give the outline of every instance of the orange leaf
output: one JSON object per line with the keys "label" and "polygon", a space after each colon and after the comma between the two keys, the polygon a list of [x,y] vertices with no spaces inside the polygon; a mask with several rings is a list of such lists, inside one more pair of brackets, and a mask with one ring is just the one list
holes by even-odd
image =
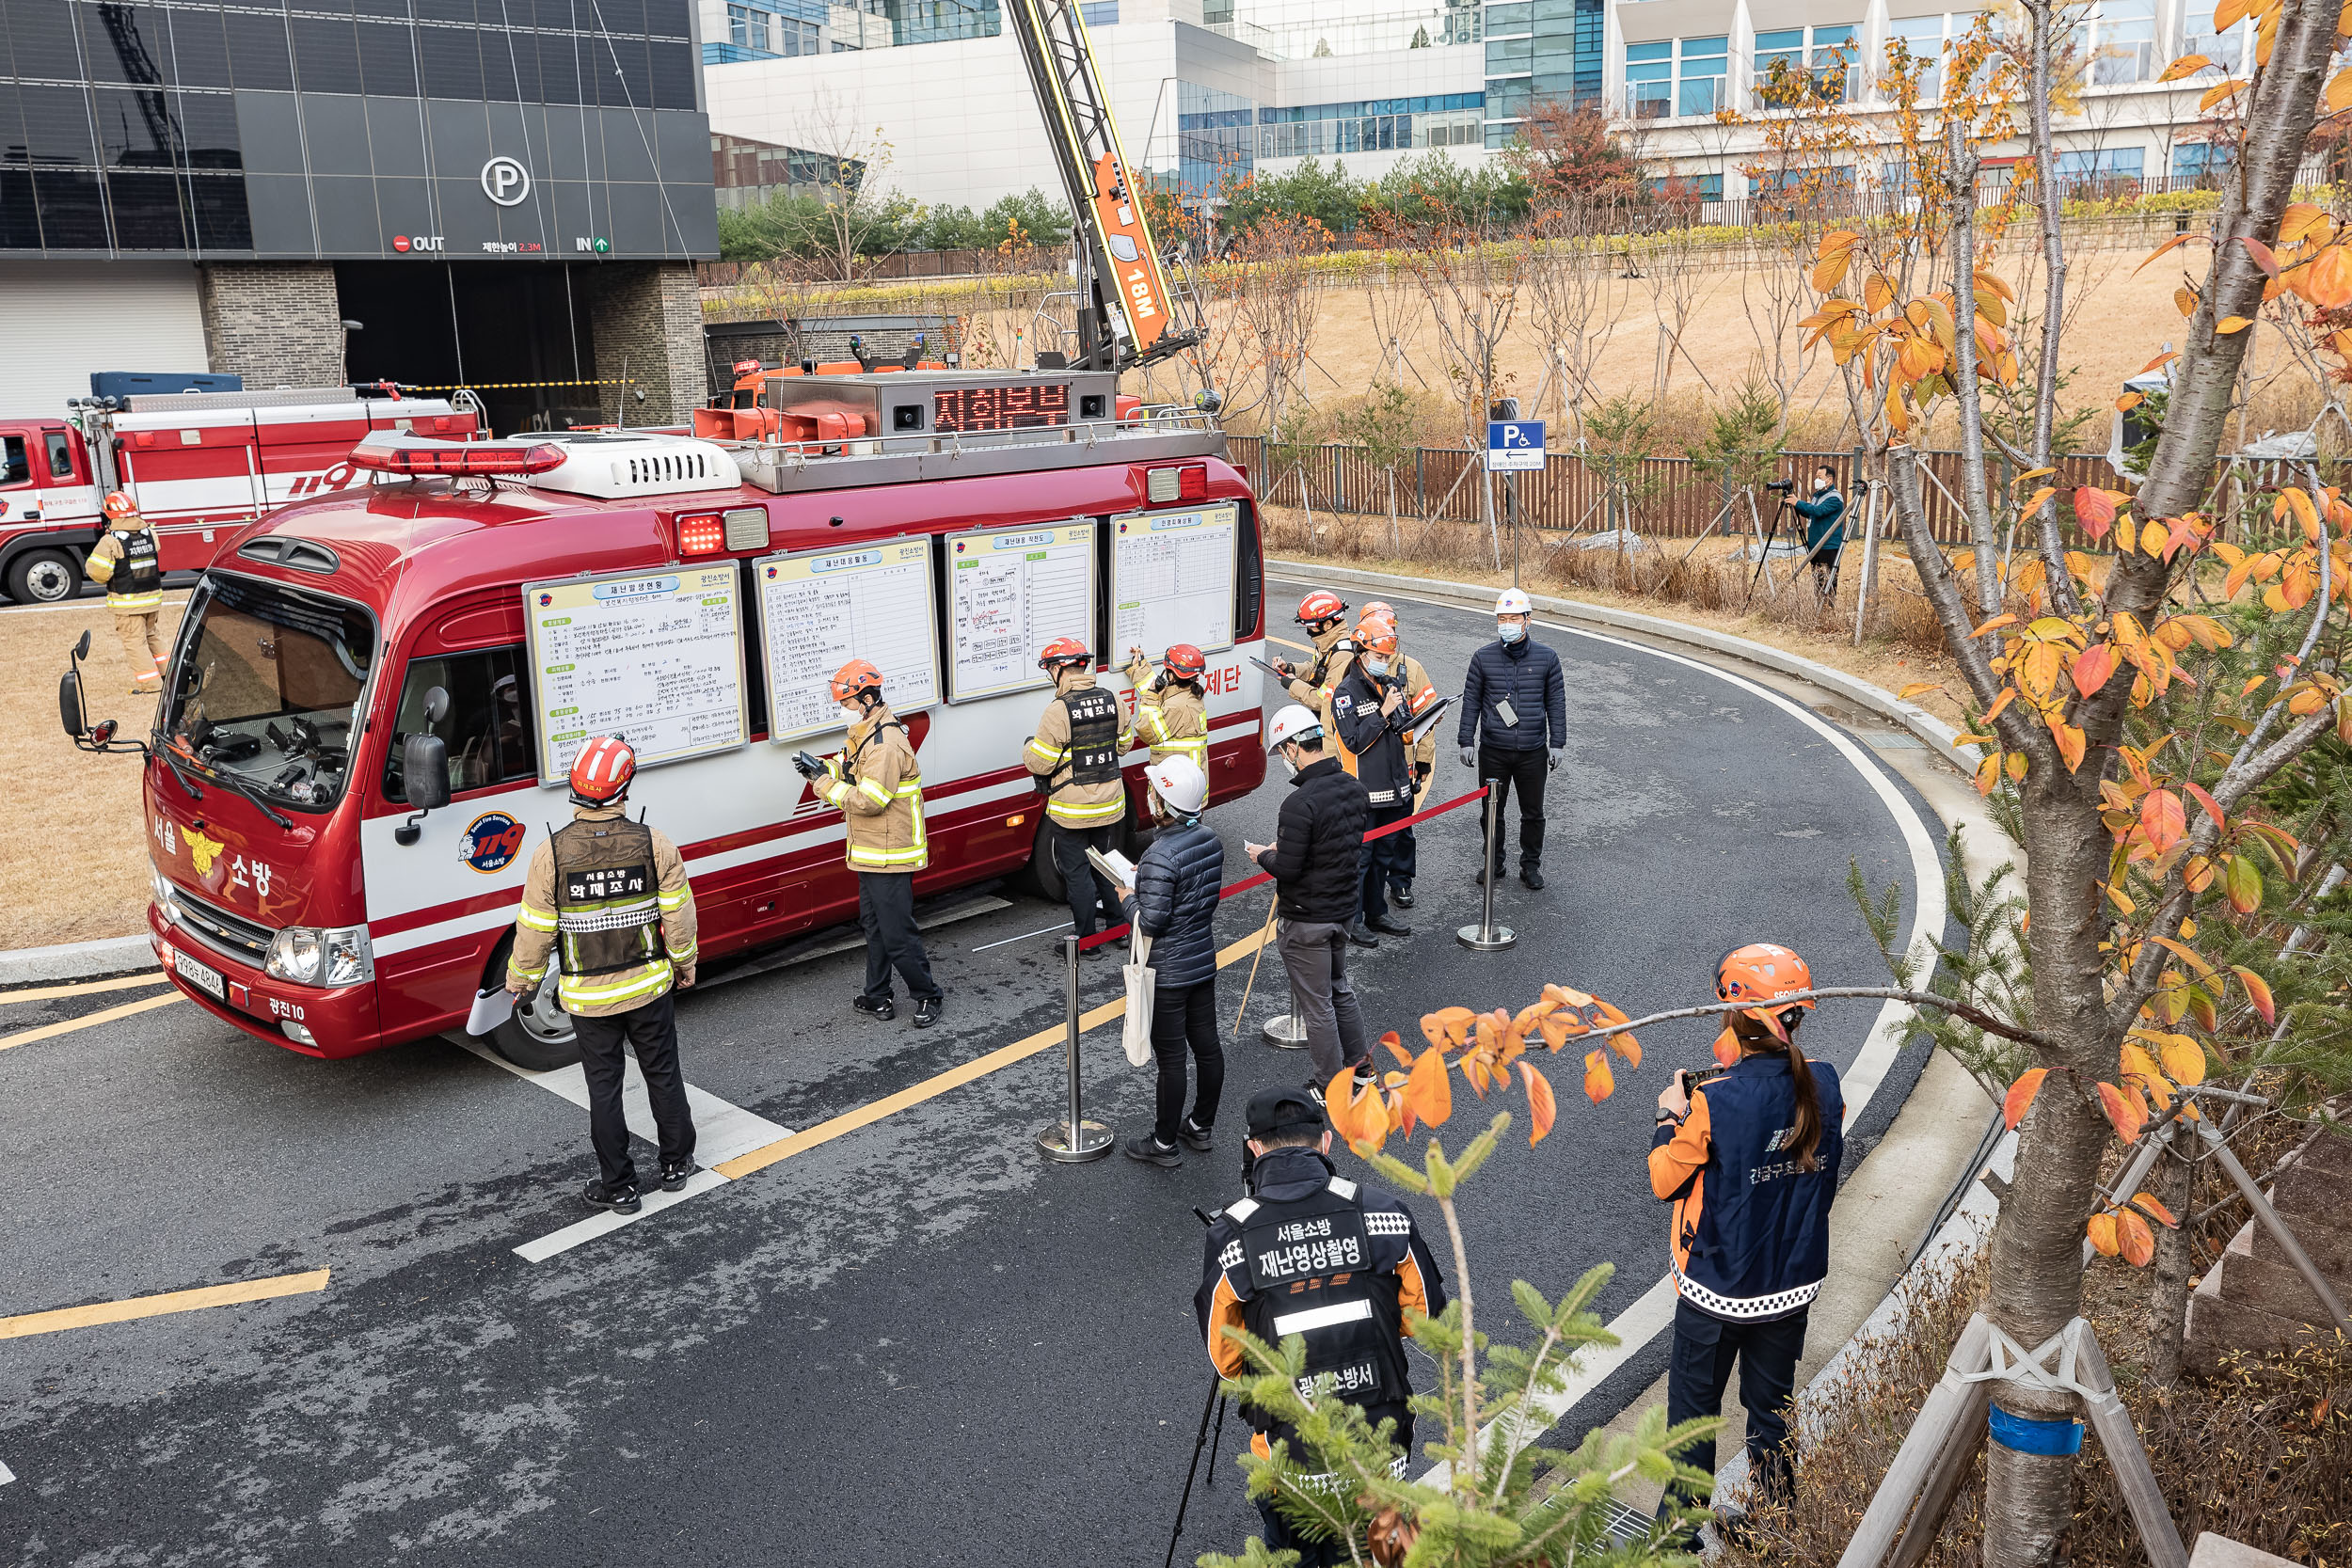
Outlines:
{"label": "orange leaf", "polygon": [[2145,1267],[2153,1260],[2153,1237],[2146,1220],[2136,1212],[2125,1208],[2115,1214],[2118,1247],[2122,1257],[2134,1267]]}
{"label": "orange leaf", "polygon": [[2160,1056],[2165,1072],[2175,1082],[2184,1086],[2194,1086],[2202,1082],[2204,1071],[2204,1054],[2192,1041],[2178,1040],[2162,1046]]}
{"label": "orange leaf", "polygon": [[1387,1109],[1377,1086],[1368,1087],[1359,1095],[1355,1092],[1353,1070],[1343,1069],[1326,1089],[1327,1114],[1333,1128],[1350,1145],[1368,1144],[1375,1149],[1384,1142],[1391,1126]]}
{"label": "orange leaf", "polygon": [[2096,1086],[2103,1108],[2122,1141],[2127,1144],[2136,1142],[2145,1119],[2145,1111],[2135,1097],[2128,1097],[2113,1084],[2100,1081]]}
{"label": "orange leaf", "polygon": [[1736,1034],[1730,1027],[1726,1026],[1711,1044],[1711,1053],[1719,1065],[1727,1068],[1737,1065],[1741,1053]]}
{"label": "orange leaf", "polygon": [[2201,236],[2196,234],[2183,233],[2172,238],[2148,255],[2135,270],[2135,274],[2169,251]]}
{"label": "orange leaf", "polygon": [[2093,540],[2103,539],[2113,524],[2116,514],[2113,499],[2106,490],[2093,486],[2081,486],[2074,491],[2073,500],[2076,519]]}
{"label": "orange leaf", "polygon": [[2328,83],[2325,91],[2326,110],[2331,114],[2340,112],[2352,104],[2352,70],[2339,71]]}
{"label": "orange leaf", "polygon": [[1620,1032],[1610,1036],[1607,1042],[1627,1063],[1629,1068],[1639,1069],[1643,1057],[1643,1049],[1635,1037],[1629,1033]]}
{"label": "orange leaf", "polygon": [[2069,673],[2077,689],[2085,698],[2095,694],[2104,685],[2114,669],[2115,660],[2112,646],[2105,641],[2091,644],[2074,659]]}
{"label": "orange leaf", "polygon": [[1409,1069],[1413,1064],[1413,1056],[1402,1048],[1398,1031],[1391,1030],[1384,1033],[1380,1037],[1379,1043],[1390,1051],[1398,1060],[1400,1064]]}
{"label": "orange leaf", "polygon": [[2145,798],[2140,807],[2140,827],[2150,846],[2160,858],[2183,838],[2185,827],[2184,807],[2178,796],[2168,790],[2154,790]]}
{"label": "orange leaf", "polygon": [[2132,1202],[2169,1227],[2178,1228],[2179,1221],[2163,1203],[2152,1194],[2142,1191],[2135,1194]]}
{"label": "orange leaf", "polygon": [[2306,292],[2313,304],[2324,309],[2338,309],[2352,301],[2352,255],[2339,243],[2322,250],[2310,265],[2306,275]]}
{"label": "orange leaf", "polygon": [[2049,717],[2044,720],[2070,772],[2077,771],[2086,754],[2087,742],[2084,731],[2055,717]]}
{"label": "orange leaf", "polygon": [[1529,1101],[1531,1117],[1530,1146],[1539,1143],[1550,1131],[1556,1118],[1556,1101],[1547,1080],[1529,1063],[1522,1061],[1518,1064]]}
{"label": "orange leaf", "polygon": [[2227,822],[2224,814],[2208,792],[2195,783],[2185,783],[2184,787],[2199,803],[2218,831],[2227,828]]}
{"label": "orange leaf", "polygon": [[1422,1016],[1421,1025],[1426,1038],[1434,1045],[1449,1048],[1458,1047],[1470,1037],[1476,1015],[1465,1007],[1452,1006]]}
{"label": "orange leaf", "polygon": [[2004,1124],[2012,1131],[2017,1127],[2038,1093],[2048,1069],[2037,1067],[2026,1070],[2010,1086],[2003,1103]]}
{"label": "orange leaf", "polygon": [[2276,1024],[2275,1002],[2270,987],[2265,979],[2255,972],[2246,967],[2233,965],[2232,969],[2245,988],[2250,1000],[2266,1023]]}
{"label": "orange leaf", "polygon": [[1451,1079],[1442,1050],[1434,1048],[1422,1053],[1413,1068],[1404,1094],[1407,1106],[1421,1121],[1432,1126],[1441,1125],[1451,1114]]}
{"label": "orange leaf", "polygon": [[2265,244],[2249,236],[2241,236],[2241,242],[2266,276],[2276,278],[2281,269],[2275,254]]}
{"label": "orange leaf", "polygon": [[2245,330],[2252,325],[2250,319],[2232,314],[2217,324],[2214,330],[2217,336],[2233,335]]}
{"label": "orange leaf", "polygon": [[1899,689],[1898,694],[1899,700],[1907,701],[1925,692],[1942,689],[1938,683],[1915,682],[1907,684]]}
{"label": "orange leaf", "polygon": [[1597,1104],[1611,1096],[1614,1089],[1613,1076],[1605,1051],[1596,1050],[1586,1054],[1582,1088],[1592,1103]]}
{"label": "orange leaf", "polygon": [[2114,1214],[2103,1212],[2090,1217],[2086,1226],[2087,1236],[2096,1250],[2104,1256],[2114,1257],[2118,1252],[2117,1226]]}

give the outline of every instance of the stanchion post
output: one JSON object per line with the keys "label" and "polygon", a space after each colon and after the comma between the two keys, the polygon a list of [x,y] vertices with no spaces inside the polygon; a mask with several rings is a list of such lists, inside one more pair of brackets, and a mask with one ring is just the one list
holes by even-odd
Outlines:
{"label": "stanchion post", "polygon": [[1494,925],[1494,891],[1500,877],[1497,871],[1496,850],[1499,843],[1500,815],[1493,780],[1485,780],[1483,810],[1486,818],[1481,872],[1484,890],[1481,923],[1457,928],[1457,942],[1475,951],[1488,952],[1508,949],[1516,943],[1516,935],[1511,929]]}
{"label": "stanchion post", "polygon": [[1067,1097],[1065,1119],[1043,1130],[1035,1137],[1038,1148],[1048,1159],[1057,1163],[1083,1163],[1104,1157],[1110,1150],[1113,1136],[1104,1125],[1083,1119],[1080,1055],[1079,938],[1074,935],[1064,938],[1066,967],[1066,1040]]}

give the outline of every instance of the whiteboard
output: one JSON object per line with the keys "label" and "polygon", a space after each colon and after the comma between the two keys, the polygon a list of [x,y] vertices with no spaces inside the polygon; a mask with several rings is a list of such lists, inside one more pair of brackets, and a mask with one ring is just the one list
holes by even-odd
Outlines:
{"label": "whiteboard", "polygon": [[889,539],[859,547],[779,554],[754,562],[770,699],[771,739],[781,742],[843,727],[829,684],[834,673],[852,657],[864,657],[882,672],[884,701],[901,716],[930,706],[938,701],[938,672],[930,538]]}
{"label": "whiteboard", "polygon": [[1050,685],[1037,662],[1044,646],[1057,638],[1075,637],[1091,643],[1094,615],[1094,526],[1089,520],[1038,527],[952,535],[948,537],[949,702],[958,702]]}
{"label": "whiteboard", "polygon": [[1232,503],[1183,511],[1134,515],[1114,519],[1113,560],[1114,649],[1120,654],[1138,646],[1156,658],[1172,643],[1190,643],[1208,653],[1234,646],[1233,626],[1238,507]]}
{"label": "whiteboard", "polygon": [[573,758],[587,738],[602,734],[626,736],[643,767],[741,747],[748,736],[737,567],[729,561],[713,566],[525,585],[522,592],[537,708],[541,783],[564,783]]}

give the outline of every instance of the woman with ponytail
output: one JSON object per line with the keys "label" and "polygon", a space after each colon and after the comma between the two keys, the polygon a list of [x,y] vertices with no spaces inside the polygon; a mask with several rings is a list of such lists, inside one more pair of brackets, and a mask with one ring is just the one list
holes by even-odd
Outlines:
{"label": "woman with ponytail", "polygon": [[[1794,951],[1759,942],[1729,953],[1718,965],[1717,994],[1724,1001],[1755,1004],[1731,1012],[1713,1052],[1727,1070],[1697,1085],[1679,1070],[1661,1097],[1649,1168],[1654,1194],[1673,1205],[1672,1254],[1678,1296],[1669,1378],[1668,1420],[1718,1416],[1735,1361],[1739,1364],[1751,1474],[1757,1488],[1785,1488],[1790,1469],[1785,1407],[1791,1396],[1810,1306],[1828,1272],[1829,1214],[1842,1155],[1843,1096],[1835,1068],[1809,1062],[1796,1039],[1804,1013],[1815,1007],[1809,969]],[[1685,1462],[1712,1472],[1714,1445],[1707,1440],[1685,1450]],[[1670,1488],[1659,1506],[1661,1517],[1692,1501]]]}

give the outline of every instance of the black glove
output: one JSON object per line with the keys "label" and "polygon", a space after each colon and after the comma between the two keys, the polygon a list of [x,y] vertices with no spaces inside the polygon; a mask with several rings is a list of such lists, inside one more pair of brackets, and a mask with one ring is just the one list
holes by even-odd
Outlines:
{"label": "black glove", "polygon": [[790,759],[793,767],[802,776],[812,781],[826,777],[826,770],[822,762],[803,749],[795,752]]}
{"label": "black glove", "polygon": [[1416,768],[1417,783],[1426,783],[1433,773],[1433,764],[1417,764]]}

